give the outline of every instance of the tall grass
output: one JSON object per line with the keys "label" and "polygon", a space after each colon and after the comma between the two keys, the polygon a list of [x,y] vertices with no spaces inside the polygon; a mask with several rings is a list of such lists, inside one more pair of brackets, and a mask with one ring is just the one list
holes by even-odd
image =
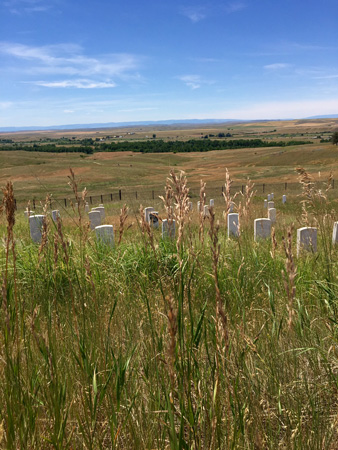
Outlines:
{"label": "tall grass", "polygon": [[[222,225],[223,208],[209,208],[209,217],[189,210],[189,190],[185,176],[172,172],[168,179],[163,199],[167,219],[176,221],[176,240],[162,240],[159,232],[144,222],[143,213],[131,220],[125,205],[116,221],[118,228],[115,249],[98,243],[88,229],[83,209],[85,193],[80,195],[74,173],[69,180],[79,201],[73,220],[46,221],[43,245],[32,244],[29,239],[26,219],[14,213],[14,192],[10,183],[4,188],[1,225],[5,238],[1,248],[2,286],[0,325],[0,447],[8,449],[73,449],[77,448],[96,449],[216,449],[337,448],[337,369],[338,365],[337,342],[337,250],[330,242],[333,204],[324,198],[307,206],[308,220],[317,224],[319,231],[318,253],[294,257],[296,217],[285,212],[279,218],[271,241],[253,242],[252,217],[259,208],[255,202],[253,185],[249,182],[242,201],[237,207],[241,215],[241,231],[239,239],[227,239]],[[201,200],[204,205],[207,186],[201,186]],[[225,197],[225,212],[232,198]],[[294,228],[286,227],[293,220]]]}

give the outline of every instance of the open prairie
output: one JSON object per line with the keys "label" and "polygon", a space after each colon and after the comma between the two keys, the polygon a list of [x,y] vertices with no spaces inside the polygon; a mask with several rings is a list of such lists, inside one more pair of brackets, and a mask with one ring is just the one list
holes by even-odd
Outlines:
{"label": "open prairie", "polygon": [[153,128],[148,127],[113,129],[37,132],[4,133],[0,134],[0,140],[11,139],[15,142],[43,145],[45,141],[55,140],[59,144],[63,138],[76,140],[85,138],[110,142],[126,139],[149,140],[156,134],[156,139],[177,140],[199,139],[206,134],[211,138],[221,132],[231,134],[231,139],[250,138],[260,138],[266,141],[295,140],[309,141],[309,144],[285,147],[257,148],[188,153],[153,153],[147,154],[128,152],[100,152],[89,155],[77,153],[56,153],[13,151],[0,151],[0,184],[12,179],[18,202],[25,202],[33,198],[42,200],[48,192],[56,198],[63,198],[71,193],[67,184],[70,166],[83,186],[87,188],[89,195],[99,195],[121,190],[126,193],[147,190],[160,189],[170,169],[186,171],[190,187],[198,187],[201,179],[210,187],[220,186],[224,184],[225,168],[228,168],[235,183],[239,185],[245,183],[248,177],[258,184],[263,183],[270,184],[296,181],[295,167],[304,166],[317,180],[324,180],[332,170],[334,178],[338,177],[337,147],[327,142],[320,142],[322,137],[327,141],[338,126],[338,119],[321,120],[283,121],[220,124],[202,128],[165,126]]}

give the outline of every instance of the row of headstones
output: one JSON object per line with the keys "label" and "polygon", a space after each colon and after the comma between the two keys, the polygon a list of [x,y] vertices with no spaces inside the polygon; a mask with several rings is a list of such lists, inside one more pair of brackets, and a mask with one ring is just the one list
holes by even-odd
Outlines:
{"label": "row of headstones", "polygon": [[[299,254],[301,250],[311,250],[316,253],[317,249],[317,229],[313,227],[305,227],[297,229],[297,254]],[[260,239],[268,239],[271,235],[271,229],[272,221],[267,218],[259,218],[254,220],[254,240],[257,241]],[[114,231],[112,225],[100,225],[95,227],[96,236],[99,241],[110,246],[114,246]],[[42,238],[42,224],[46,216],[42,215],[29,216],[30,229],[31,237],[34,242],[40,242]],[[239,214],[235,213],[230,213],[228,216],[228,237],[233,236],[238,237],[240,233],[239,230]],[[175,234],[175,220],[169,221],[166,219],[162,221],[162,238],[174,238]],[[338,243],[338,222],[334,222],[332,241],[334,244]],[[149,215],[153,213],[148,211]]]}
{"label": "row of headstones", "polygon": [[[303,227],[298,229],[297,230],[297,255],[299,255],[301,251],[310,251],[317,252],[317,228],[313,227]],[[260,239],[266,239],[271,237],[271,227],[273,222],[268,218],[259,218],[254,220],[254,240],[257,241]],[[239,214],[235,213],[228,214],[228,237],[233,236],[238,238],[240,233],[239,228]],[[335,222],[333,227],[332,242],[334,244],[338,244],[338,222]]]}
{"label": "row of headstones", "polygon": [[[96,226],[100,226],[104,220],[105,218],[105,209],[103,205],[104,204],[100,204],[98,207],[92,208],[91,212],[90,210],[89,212],[89,205],[87,201],[85,204],[85,212],[87,212],[89,217],[90,224],[90,228],[93,230]],[[51,213],[52,218],[54,222],[56,222],[58,217],[60,217],[60,211],[58,210],[53,210]],[[27,217],[27,218],[31,216],[39,217],[41,215],[35,215],[34,211],[31,211],[27,209],[24,212],[25,217]],[[77,208],[77,202],[74,207]]]}

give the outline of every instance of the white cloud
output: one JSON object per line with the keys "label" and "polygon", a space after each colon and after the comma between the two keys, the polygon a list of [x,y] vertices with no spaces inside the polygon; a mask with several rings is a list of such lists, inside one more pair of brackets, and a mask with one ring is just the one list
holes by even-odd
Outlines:
{"label": "white cloud", "polygon": [[200,88],[202,83],[201,78],[199,75],[187,75],[178,77],[177,78],[184,82],[187,86],[194,90]]}
{"label": "white cloud", "polygon": [[[10,70],[19,73],[21,77],[27,76],[31,77],[37,75],[43,75],[47,79],[39,80],[32,83],[42,86],[49,87],[70,87],[87,89],[92,88],[109,88],[117,85],[111,78],[119,78],[125,81],[140,81],[140,76],[136,71],[140,64],[140,58],[132,54],[120,53],[101,55],[93,57],[85,54],[83,48],[74,44],[65,44],[46,46],[29,46],[18,43],[4,42],[0,42],[0,54],[6,55],[10,60],[11,65]],[[64,75],[68,78],[62,81],[54,78],[60,75]],[[1,70],[7,70],[4,62]]]}
{"label": "white cloud", "polygon": [[203,85],[210,85],[214,84],[214,80],[207,80],[198,75],[194,75],[190,74],[190,75],[177,76],[176,78],[180,80],[186,84],[186,86],[187,86],[193,90],[198,89]]}
{"label": "white cloud", "polygon": [[316,76],[312,78],[316,79],[334,79],[338,78],[338,74],[333,74],[331,75]]}
{"label": "white cloud", "polygon": [[13,102],[7,101],[1,101],[0,104],[0,109],[4,109],[2,110],[10,108],[13,104]]}
{"label": "white cloud", "polygon": [[239,1],[234,1],[236,2],[231,2],[226,5],[225,8],[226,12],[230,14],[230,13],[234,13],[242,10],[246,8],[247,6],[247,4],[243,2]]}
{"label": "white cloud", "polygon": [[208,57],[194,57],[196,58],[191,58],[189,59],[195,62],[202,63],[218,63],[223,61],[220,59]]}
{"label": "white cloud", "polygon": [[1,3],[7,8],[10,13],[18,15],[28,14],[35,13],[42,13],[50,10],[54,7],[51,0],[49,0],[48,4],[45,0],[8,0]]}
{"label": "white cloud", "polygon": [[206,18],[206,15],[204,11],[205,11],[203,7],[184,7],[181,9],[181,13],[185,16],[189,18],[193,23],[196,23]]}
{"label": "white cloud", "polygon": [[34,73],[52,73],[79,74],[83,75],[94,74],[104,74],[110,76],[119,75],[127,71],[135,69],[139,64],[139,58],[133,55],[123,53],[104,55],[97,57],[90,57],[83,54],[83,50],[80,46],[72,44],[64,44],[51,46],[33,47],[14,43],[0,42],[0,53],[6,54],[24,62],[33,62],[33,65],[28,66],[27,70]]}
{"label": "white cloud", "polygon": [[85,79],[79,79],[77,80],[68,80],[48,82],[40,81],[33,82],[33,84],[40,86],[54,88],[76,88],[82,89],[105,88],[111,88],[117,85],[113,82],[96,82],[91,80]]}
{"label": "white cloud", "polygon": [[140,107],[136,108],[124,109],[119,109],[118,112],[130,112],[145,111],[149,111],[156,110],[159,108],[155,107]]}
{"label": "white cloud", "polygon": [[291,65],[287,63],[273,63],[275,64],[266,65],[265,64],[264,69],[271,70],[277,70],[286,69],[291,67]]}

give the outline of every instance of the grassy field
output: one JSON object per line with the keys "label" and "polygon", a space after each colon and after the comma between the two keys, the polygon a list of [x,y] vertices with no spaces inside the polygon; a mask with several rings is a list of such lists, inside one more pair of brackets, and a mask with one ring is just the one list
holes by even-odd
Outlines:
{"label": "grassy field", "polygon": [[296,181],[295,166],[305,166],[318,182],[325,179],[332,170],[334,177],[338,179],[337,147],[327,143],[320,143],[319,135],[327,139],[337,126],[338,119],[313,121],[290,121],[237,124],[229,124],[202,128],[195,127],[172,129],[172,127],[152,128],[143,130],[133,129],[114,129],[56,132],[2,133],[0,138],[30,143],[42,141],[48,137],[52,139],[59,139],[63,137],[81,139],[85,137],[93,138],[122,133],[136,133],[132,135],[127,135],[128,139],[142,139],[155,133],[157,137],[165,140],[198,138],[207,133],[216,134],[221,131],[233,133],[233,138],[260,138],[278,140],[298,139],[305,140],[309,139],[310,144],[280,148],[240,149],[200,153],[152,154],[141,154],[129,152],[113,153],[96,153],[92,155],[27,152],[22,151],[0,152],[0,183],[4,184],[9,178],[14,183],[17,200],[22,204],[34,198],[42,201],[48,192],[56,198],[66,198],[71,192],[66,183],[70,167],[72,167],[81,183],[87,187],[89,195],[107,194],[121,190],[132,198],[136,197],[135,193],[139,192],[139,199],[143,191],[159,190],[168,171],[172,168],[185,171],[191,188],[199,188],[200,178],[207,183],[208,187],[221,187],[224,183],[225,168],[228,167],[236,185],[244,185],[248,177],[258,184],[275,184]]}
{"label": "grassy field", "polygon": [[[0,153],[3,200],[0,217],[2,285],[0,300],[0,449],[183,449],[336,449],[338,445],[337,417],[338,355],[338,247],[332,244],[333,225],[338,219],[336,190],[323,183],[330,171],[337,175],[336,147],[329,144],[308,144],[303,147],[271,148],[175,155],[97,154],[82,159],[79,155]],[[175,240],[162,239],[160,230],[151,229],[144,221],[135,196],[129,212],[121,209],[123,201],[106,204],[106,223],[114,226],[115,246],[111,248],[98,241],[89,229],[81,198],[83,187],[94,193],[115,188],[132,189],[158,189],[165,198],[148,202],[159,210],[160,219],[176,220]],[[296,181],[295,166],[304,164],[308,172],[303,174],[297,187],[287,192],[287,203],[282,205],[280,190],[275,196],[277,219],[268,240],[254,242],[253,219],[267,215],[262,203],[270,189],[263,194],[250,184],[244,186],[243,193],[233,197],[229,175],[235,184],[246,183],[248,174],[256,182]],[[47,217],[40,245],[32,243],[22,205],[15,211],[14,196],[25,201],[33,195],[43,198],[50,191],[54,196],[78,198],[79,208],[61,209],[61,219],[56,224],[51,220],[49,204],[39,206],[37,212],[45,212]],[[318,231],[318,252],[301,252],[297,257],[296,228],[314,225]],[[231,200],[240,216],[240,238],[227,238],[226,221]],[[215,197],[215,207],[206,218],[196,212],[196,202],[208,203],[216,185],[224,185],[225,197]],[[193,212],[188,209],[189,196],[194,202]],[[191,195],[190,186],[195,193],[202,177],[199,194]],[[321,190],[311,183],[322,180]],[[75,179],[67,166],[74,167]],[[188,177],[178,172],[182,167]]]}
{"label": "grassy field", "polygon": [[[4,190],[4,212],[0,227],[5,238],[1,247],[2,285],[0,328],[1,385],[0,390],[0,446],[7,449],[109,449],[231,449],[291,448],[302,449],[336,449],[338,444],[337,421],[337,320],[338,276],[337,250],[331,242],[333,223],[337,218],[337,202],[328,200],[327,193],[314,190],[310,184],[304,192],[305,210],[299,201],[283,204],[277,199],[278,217],[270,240],[253,242],[253,219],[266,213],[259,198],[252,197],[249,185],[245,195],[234,199],[240,218],[241,237],[227,240],[224,216],[232,199],[229,195],[211,211],[209,219],[188,211],[187,179],[177,174],[167,184],[161,216],[176,219],[176,240],[162,240],[160,232],[149,228],[140,215],[133,217],[111,215],[108,208],[107,223],[114,223],[116,245],[113,249],[100,244],[89,230],[82,208],[55,224],[48,218],[40,246],[31,243],[27,221],[20,212],[16,217],[11,183]],[[296,255],[295,228],[312,224],[318,228],[318,252]],[[202,185],[201,200],[209,196]],[[76,181],[71,177],[71,183],[76,195]]]}

